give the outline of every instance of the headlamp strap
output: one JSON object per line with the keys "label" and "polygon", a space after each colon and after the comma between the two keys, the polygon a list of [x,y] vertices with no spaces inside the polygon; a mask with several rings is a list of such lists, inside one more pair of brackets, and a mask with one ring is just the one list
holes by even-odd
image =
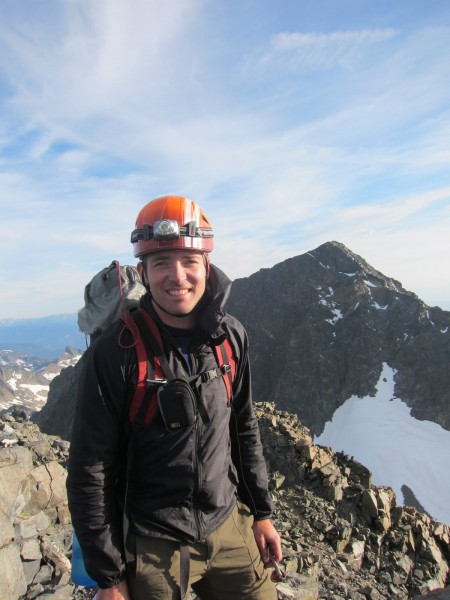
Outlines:
{"label": "headlamp strap", "polygon": [[177,239],[182,236],[206,238],[210,238],[214,237],[213,230],[209,228],[197,227],[195,221],[191,221],[185,226],[176,227],[170,228],[161,228],[160,223],[162,222],[155,222],[154,226],[146,224],[143,225],[142,229],[137,229],[132,232],[131,237],[131,242],[135,243],[140,240],[147,241],[153,239],[157,239],[161,241]]}
{"label": "headlamp strap", "polygon": [[195,225],[195,221],[192,221],[188,223],[188,230],[187,235],[191,237],[196,237],[196,233],[197,229]]}

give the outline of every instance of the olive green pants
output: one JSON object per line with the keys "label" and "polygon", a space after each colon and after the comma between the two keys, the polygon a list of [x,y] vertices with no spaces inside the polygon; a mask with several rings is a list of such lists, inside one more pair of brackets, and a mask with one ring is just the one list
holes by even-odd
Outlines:
{"label": "olive green pants", "polygon": [[[194,593],[202,600],[277,600],[276,588],[270,579],[269,571],[265,570],[254,537],[252,528],[253,518],[246,506],[238,503],[227,521],[204,540],[189,546],[190,562],[189,583]],[[180,564],[180,544],[174,541],[138,536],[129,536],[127,544],[135,558],[135,563],[129,570],[128,581],[133,600],[176,600],[179,596]]]}

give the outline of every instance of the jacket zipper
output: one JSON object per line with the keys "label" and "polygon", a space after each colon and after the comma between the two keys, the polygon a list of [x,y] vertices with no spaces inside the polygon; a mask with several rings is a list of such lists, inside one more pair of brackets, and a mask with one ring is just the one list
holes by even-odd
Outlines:
{"label": "jacket zipper", "polygon": [[196,528],[196,541],[200,541],[201,538],[200,533],[201,529],[199,515],[199,510],[197,506],[197,500],[201,487],[201,467],[198,459],[199,449],[199,416],[197,411],[194,429],[194,456],[193,460],[194,474],[194,485],[192,502],[193,512]]}
{"label": "jacket zipper", "polygon": [[[199,514],[199,510],[197,506],[197,500],[201,487],[201,467],[199,459],[200,435],[200,423],[198,407],[196,405],[196,418],[194,428],[194,446],[193,461],[194,481],[192,502],[194,519],[196,528],[196,540],[199,541],[201,528]],[[191,374],[197,372],[198,368],[198,363],[196,357],[193,352],[190,352],[191,364]],[[196,393],[200,394],[199,389]]]}

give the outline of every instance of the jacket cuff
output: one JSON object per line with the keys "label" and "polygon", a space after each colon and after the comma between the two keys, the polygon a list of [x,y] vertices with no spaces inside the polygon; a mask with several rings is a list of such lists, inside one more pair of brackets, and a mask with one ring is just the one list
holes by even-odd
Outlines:
{"label": "jacket cuff", "polygon": [[255,521],[260,521],[267,520],[271,519],[272,515],[271,513],[265,513],[257,512],[257,514],[253,516]]}

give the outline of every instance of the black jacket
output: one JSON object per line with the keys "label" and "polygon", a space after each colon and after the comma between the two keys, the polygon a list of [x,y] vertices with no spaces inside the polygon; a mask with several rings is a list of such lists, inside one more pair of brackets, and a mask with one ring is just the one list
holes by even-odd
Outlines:
{"label": "black jacket", "polygon": [[[131,427],[127,416],[136,381],[137,369],[131,334],[120,321],[105,331],[85,353],[71,443],[67,483],[69,506],[88,572],[101,587],[110,587],[125,577],[123,540],[122,493],[126,487],[126,508],[131,530],[140,535],[157,536],[193,543],[203,538],[224,522],[233,508],[238,494],[249,506],[257,519],[270,517],[272,505],[268,492],[267,476],[257,423],[252,404],[247,335],[242,325],[222,309],[232,284],[218,268],[211,267],[205,300],[199,313],[199,326],[191,343],[192,375],[218,367],[213,348],[228,336],[236,356],[236,373],[233,383],[233,401],[230,408],[223,378],[218,377],[201,385],[197,398],[196,423],[177,431],[166,431],[160,412],[148,427]],[[176,377],[187,378],[189,369],[172,336],[159,321],[165,356]],[[151,299],[146,294],[141,305],[157,319],[151,305]]]}

